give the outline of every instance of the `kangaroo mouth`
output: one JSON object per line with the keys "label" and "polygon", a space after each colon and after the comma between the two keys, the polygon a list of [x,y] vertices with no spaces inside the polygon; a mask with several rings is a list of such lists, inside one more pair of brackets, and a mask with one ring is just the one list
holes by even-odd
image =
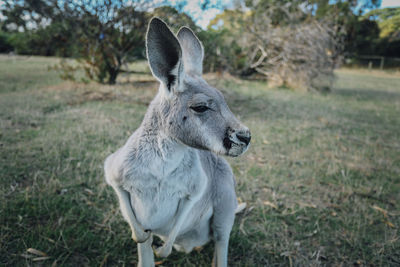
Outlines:
{"label": "kangaroo mouth", "polygon": [[224,146],[226,150],[225,156],[226,155],[232,157],[237,157],[241,155],[245,152],[246,152],[249,146],[243,143],[239,144],[233,141],[228,138],[224,138],[223,143],[224,141]]}
{"label": "kangaroo mouth", "polygon": [[239,145],[235,143],[230,139],[230,138],[226,136],[223,140],[223,144],[227,151],[231,149],[232,145],[234,144]]}

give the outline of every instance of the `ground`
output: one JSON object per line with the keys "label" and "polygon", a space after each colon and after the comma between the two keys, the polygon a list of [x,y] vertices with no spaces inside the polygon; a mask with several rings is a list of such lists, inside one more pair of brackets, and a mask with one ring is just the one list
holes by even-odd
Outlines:
{"label": "ground", "polygon": [[[229,76],[207,75],[208,81],[222,90],[232,110],[252,130],[252,145],[248,152],[240,158],[228,158],[236,176],[238,200],[247,203],[247,209],[237,216],[230,240],[229,266],[343,266],[356,265],[391,266],[400,265],[400,74],[351,70],[340,70],[336,72],[338,78],[330,94],[300,93],[285,89],[268,88],[264,82],[240,80]],[[106,156],[120,147],[140,124],[149,102],[155,94],[157,86],[149,74],[122,77],[115,86],[66,82],[59,79],[57,73],[47,70],[58,59],[33,57],[16,57],[0,56],[0,63],[0,265],[17,266],[33,265],[72,266],[128,266],[137,263],[136,247],[127,224],[123,221],[113,190],[105,184],[102,166]],[[211,265],[213,244],[208,245],[187,255],[175,251],[165,260],[157,259],[160,266],[198,266]],[[143,71],[149,70],[141,63],[134,68]]]}

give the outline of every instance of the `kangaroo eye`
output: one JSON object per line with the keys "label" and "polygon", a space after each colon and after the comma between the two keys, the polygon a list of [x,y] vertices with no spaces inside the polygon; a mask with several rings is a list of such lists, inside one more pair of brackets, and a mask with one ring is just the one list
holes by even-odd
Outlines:
{"label": "kangaroo eye", "polygon": [[195,106],[189,107],[196,112],[201,113],[203,113],[209,109],[207,106],[202,105],[200,106]]}

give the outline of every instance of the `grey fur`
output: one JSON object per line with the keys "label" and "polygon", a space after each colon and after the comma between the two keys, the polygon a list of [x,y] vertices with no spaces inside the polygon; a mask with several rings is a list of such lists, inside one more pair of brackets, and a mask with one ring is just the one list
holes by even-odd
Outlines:
{"label": "grey fur", "polygon": [[138,243],[139,266],[154,266],[154,256],[151,246],[153,233],[164,241],[164,245],[154,250],[157,256],[166,257],[171,253],[172,246],[181,251],[189,252],[195,247],[204,245],[211,239],[215,241],[214,266],[226,266],[229,237],[237,206],[234,176],[228,163],[219,155],[238,156],[247,150],[250,139],[250,131],[236,119],[229,109],[221,93],[207,84],[201,77],[203,50],[201,43],[190,29],[182,28],[178,34],[178,40],[161,19],[153,18],[149,25],[147,37],[147,53],[150,66],[155,77],[160,80],[159,92],[149,106],[147,112],[141,125],[121,148],[107,158],[104,165],[106,180],[114,189],[118,197],[122,213],[132,230],[132,238]]}

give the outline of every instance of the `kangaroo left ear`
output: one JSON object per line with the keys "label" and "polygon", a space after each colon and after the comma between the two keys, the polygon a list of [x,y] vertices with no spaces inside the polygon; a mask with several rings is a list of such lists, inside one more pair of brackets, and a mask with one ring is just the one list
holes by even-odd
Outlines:
{"label": "kangaroo left ear", "polygon": [[186,27],[182,27],[178,32],[177,37],[179,41],[182,48],[182,57],[184,65],[184,69],[186,73],[191,73],[200,76],[202,75],[202,64],[204,56],[204,50],[202,45],[200,41],[197,37],[192,30]]}
{"label": "kangaroo left ear", "polygon": [[152,73],[164,86],[170,92],[178,89],[182,73],[182,51],[178,40],[163,21],[157,18],[153,18],[149,24],[146,40],[147,56]]}

